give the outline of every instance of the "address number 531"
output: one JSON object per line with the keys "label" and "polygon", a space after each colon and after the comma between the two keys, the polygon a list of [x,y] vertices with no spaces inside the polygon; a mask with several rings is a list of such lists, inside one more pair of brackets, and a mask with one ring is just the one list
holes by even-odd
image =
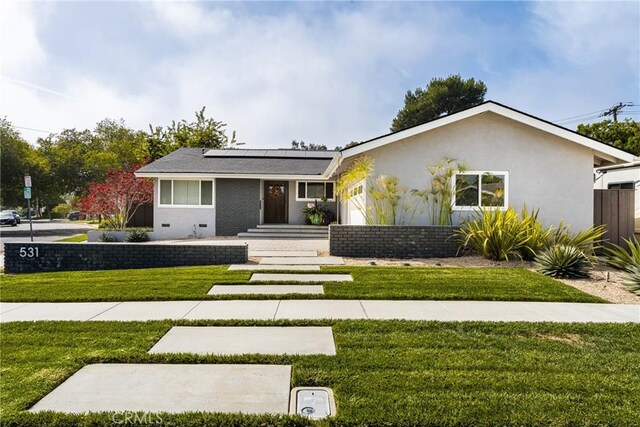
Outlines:
{"label": "address number 531", "polygon": [[19,252],[20,257],[25,258],[34,258],[39,257],[39,248],[37,247],[20,247]]}

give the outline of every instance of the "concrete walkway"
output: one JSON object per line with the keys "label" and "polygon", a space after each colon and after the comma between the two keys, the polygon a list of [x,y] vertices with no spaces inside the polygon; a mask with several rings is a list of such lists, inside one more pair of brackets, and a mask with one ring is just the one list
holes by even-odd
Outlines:
{"label": "concrete walkway", "polygon": [[54,303],[0,303],[0,322],[50,320],[73,320],[84,321],[93,320],[140,321],[166,319],[213,320],[243,319],[247,320],[350,319],[373,319],[377,320],[392,319],[454,321],[596,322],[600,323],[613,322],[617,323],[628,322],[640,323],[640,305],[579,303],[517,302],[459,301],[393,301],[371,300],[227,300],[207,301],[118,302]]}

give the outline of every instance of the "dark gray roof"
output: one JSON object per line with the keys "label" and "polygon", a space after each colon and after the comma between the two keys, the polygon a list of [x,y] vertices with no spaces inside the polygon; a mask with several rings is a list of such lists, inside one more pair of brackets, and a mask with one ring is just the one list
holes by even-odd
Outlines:
{"label": "dark gray roof", "polygon": [[181,148],[141,168],[136,172],[147,173],[178,173],[235,174],[288,175],[323,175],[332,161],[339,153],[334,151],[316,152],[297,150],[210,150],[198,148]]}

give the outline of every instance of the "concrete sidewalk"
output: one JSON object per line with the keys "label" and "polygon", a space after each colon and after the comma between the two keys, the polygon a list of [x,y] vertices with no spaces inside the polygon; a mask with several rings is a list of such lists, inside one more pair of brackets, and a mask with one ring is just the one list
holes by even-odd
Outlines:
{"label": "concrete sidewalk", "polygon": [[166,319],[209,320],[221,320],[242,319],[246,320],[317,319],[368,319],[379,320],[394,319],[417,320],[458,321],[592,322],[605,323],[609,322],[620,323],[629,322],[640,323],[640,305],[579,303],[458,301],[393,301],[371,300],[224,300],[206,301],[101,302],[69,303],[0,303],[0,322],[50,320],[105,321],[141,321]]}

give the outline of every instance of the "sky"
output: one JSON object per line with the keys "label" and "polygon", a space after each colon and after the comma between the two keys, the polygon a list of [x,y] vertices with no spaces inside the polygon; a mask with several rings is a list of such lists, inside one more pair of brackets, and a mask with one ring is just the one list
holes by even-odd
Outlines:
{"label": "sky", "polygon": [[484,81],[488,88],[487,98],[545,119],[574,128],[583,116],[593,122],[595,114],[619,102],[635,102],[625,117],[640,118],[640,2],[261,2],[24,2],[0,1],[0,116],[6,116],[29,142],[65,128],[92,129],[103,118],[122,119],[133,129],[170,124],[172,120],[193,119],[195,111],[205,106],[207,115],[227,124],[228,133],[234,129],[246,148],[287,148],[293,139],[333,147],[386,134],[395,115],[402,106],[406,91],[426,86],[432,78],[456,74]]}

